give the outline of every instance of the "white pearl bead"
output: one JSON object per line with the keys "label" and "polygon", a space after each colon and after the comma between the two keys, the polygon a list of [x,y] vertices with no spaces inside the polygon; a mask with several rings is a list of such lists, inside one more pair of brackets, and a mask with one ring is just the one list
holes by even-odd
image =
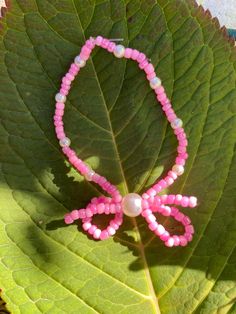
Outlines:
{"label": "white pearl bead", "polygon": [[79,55],[75,57],[74,62],[77,66],[81,68],[85,66],[86,65],[86,61],[84,60],[83,60]]}
{"label": "white pearl bead", "polygon": [[116,47],[114,49],[113,54],[118,58],[122,58],[124,55],[125,51],[125,47],[122,45],[116,45]]}
{"label": "white pearl bead", "polygon": [[156,89],[157,87],[161,86],[161,80],[157,77],[155,77],[151,79],[150,82],[150,86],[152,89]]}
{"label": "white pearl bead", "polygon": [[64,103],[66,100],[66,96],[60,93],[57,93],[55,96],[55,100],[58,102]]}
{"label": "white pearl bead", "polygon": [[88,181],[92,181],[92,178],[95,173],[91,168],[88,172],[88,173],[85,174],[85,179]]}
{"label": "white pearl bead", "polygon": [[171,127],[174,129],[181,128],[183,125],[183,121],[181,119],[177,118],[171,122]]}
{"label": "white pearl bead", "polygon": [[70,146],[71,142],[69,138],[68,137],[64,137],[66,138],[60,139],[59,143],[61,147]]}
{"label": "white pearl bead", "polygon": [[174,165],[172,168],[173,173],[174,172],[179,176],[183,174],[184,172],[184,167],[181,165],[176,165],[178,164]]}
{"label": "white pearl bead", "polygon": [[135,193],[130,193],[125,196],[124,197],[122,201],[122,208],[123,212],[128,216],[133,217],[139,216],[142,211],[142,200],[141,196]]}

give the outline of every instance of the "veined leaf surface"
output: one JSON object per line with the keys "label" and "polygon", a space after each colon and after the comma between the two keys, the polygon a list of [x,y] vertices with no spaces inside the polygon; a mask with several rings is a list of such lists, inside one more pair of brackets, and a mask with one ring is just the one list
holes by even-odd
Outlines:
{"label": "veined leaf surface", "polygon": [[[199,313],[235,313],[236,284],[235,252],[236,230],[236,179],[235,130],[236,126],[235,49],[212,19],[191,1],[171,0],[127,1],[37,0],[33,1],[13,0],[2,24],[0,48],[1,171],[0,218],[0,285],[3,290],[2,296],[12,313],[168,313],[172,314]],[[200,205],[189,213],[197,232],[189,247],[168,249],[151,233],[142,219],[126,219],[121,229],[113,239],[97,242],[90,240],[76,225],[65,226],[62,219],[68,210],[85,206],[92,197],[100,193],[96,186],[87,182],[69,166],[60,150],[53,127],[54,96],[59,87],[61,78],[87,38],[98,34],[111,38],[124,38],[124,45],[141,50],[151,58],[179,117],[184,121],[189,143],[189,157],[184,175],[166,192],[196,195]],[[168,170],[175,160],[176,140],[142,72],[133,61],[118,60],[103,50],[96,49],[74,83],[66,105],[65,128],[77,153],[101,174],[117,185],[122,193],[143,191]],[[165,225],[171,229],[179,228],[171,221],[166,220]]]}

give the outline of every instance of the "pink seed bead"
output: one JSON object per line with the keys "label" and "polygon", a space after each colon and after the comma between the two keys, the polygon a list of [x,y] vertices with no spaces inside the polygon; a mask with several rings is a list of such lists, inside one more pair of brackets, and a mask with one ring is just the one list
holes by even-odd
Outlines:
{"label": "pink seed bead", "polygon": [[[158,224],[156,231],[155,229],[155,234],[158,236],[163,236],[164,235],[166,231],[164,227],[165,226],[163,226],[160,224]],[[167,231],[166,236],[167,236],[167,232],[168,234],[169,237],[169,233]]]}
{"label": "pink seed bead", "polygon": [[155,91],[156,94],[163,94],[165,91],[163,86],[160,86],[156,88]]}
{"label": "pink seed bead", "polygon": [[182,246],[186,246],[187,244],[187,239],[183,236],[179,236],[180,241],[180,245]]}
{"label": "pink seed bead", "polygon": [[165,180],[169,186],[174,183],[174,179],[172,177],[168,176],[165,178]]}
{"label": "pink seed bead", "polygon": [[159,94],[161,95],[157,95],[157,100],[158,98],[159,102],[165,102],[163,101],[167,100],[167,95],[165,94]]}
{"label": "pink seed bead", "polygon": [[[160,234],[160,239],[163,241],[167,241],[168,240],[170,236],[168,231],[165,231],[161,236]],[[158,235],[159,237],[159,234]]]}
{"label": "pink seed bead", "polygon": [[171,194],[170,193],[167,197],[167,203],[170,204],[174,204],[175,200],[175,195]]}
{"label": "pink seed bead", "polygon": [[146,55],[143,53],[139,53],[139,56],[137,58],[137,62],[141,63],[142,62],[146,59]]}
{"label": "pink seed bead", "polygon": [[167,202],[168,196],[169,195],[161,195],[160,197],[162,204],[165,204]]}
{"label": "pink seed bead", "polygon": [[[183,132],[181,134],[180,132],[177,136],[178,140],[182,140],[186,139],[186,134]],[[186,141],[187,141],[188,140],[186,140]]]}
{"label": "pink seed bead", "polygon": [[149,197],[150,196],[146,193],[143,193],[142,198],[144,199],[148,199]]}
{"label": "pink seed bead", "polygon": [[152,215],[152,211],[149,209],[144,210],[141,214],[143,217],[148,217],[151,213]]}
{"label": "pink seed bead", "polygon": [[180,165],[184,166],[185,164],[185,160],[182,158],[178,157],[175,159],[175,163],[178,165]]}
{"label": "pink seed bead", "polygon": [[143,210],[148,209],[149,208],[149,204],[147,200],[143,199],[142,200],[142,206]]}
{"label": "pink seed bead", "polygon": [[181,206],[186,207],[188,207],[189,203],[189,198],[185,196],[184,196],[181,201]]}
{"label": "pink seed bead", "polygon": [[99,239],[101,234],[101,230],[97,228],[94,232],[93,235],[93,236],[95,239]]}
{"label": "pink seed bead", "polygon": [[91,223],[89,222],[85,222],[85,224],[84,222],[82,226],[85,231],[86,231],[91,227]]}
{"label": "pink seed bead", "polygon": [[110,41],[104,38],[102,41],[101,46],[106,49],[108,46],[110,42]]}
{"label": "pink seed bead", "polygon": [[153,73],[147,74],[147,76],[146,76],[148,80],[150,80],[156,76],[156,73],[155,72],[151,72]]}
{"label": "pink seed bead", "polygon": [[73,210],[70,214],[71,218],[74,220],[79,219],[79,211],[77,210]]}
{"label": "pink seed bead", "polygon": [[179,153],[178,157],[179,156],[181,158],[185,159],[185,161],[188,157],[188,154],[186,153]]}
{"label": "pink seed bead", "polygon": [[119,203],[117,202],[121,202],[122,198],[122,196],[118,194],[117,193],[114,197],[114,202]]}
{"label": "pink seed bead", "polygon": [[57,135],[57,137],[59,140],[65,138],[66,137],[64,132],[58,132]]}
{"label": "pink seed bead", "polygon": [[183,213],[179,212],[175,217],[176,220],[181,222],[185,216]]}
{"label": "pink seed bead", "polygon": [[175,129],[174,132],[176,135],[180,133],[183,133],[184,131],[184,129],[179,127]]}
{"label": "pink seed bead", "polygon": [[103,230],[100,235],[100,239],[103,240],[107,239],[108,237],[109,239],[109,232],[108,234],[107,230]]}
{"label": "pink seed bead", "polygon": [[88,229],[88,233],[91,235],[93,235],[95,231],[97,228],[95,225],[93,225]]}
{"label": "pink seed bead", "polygon": [[54,121],[54,125],[57,126],[63,126],[63,122],[61,121]]}
{"label": "pink seed bead", "polygon": [[165,243],[166,246],[169,247],[173,247],[174,245],[174,241],[173,237],[170,237]]}
{"label": "pink seed bead", "polygon": [[188,242],[191,242],[193,237],[191,233],[185,233],[185,237]]}
{"label": "pink seed bead", "polygon": [[144,69],[146,65],[148,65],[149,62],[146,60],[142,61],[139,65],[139,68],[142,69]]}
{"label": "pink seed bead", "polygon": [[168,121],[170,122],[174,121],[177,117],[176,114],[169,114],[167,117]]}
{"label": "pink seed bead", "polygon": [[79,211],[79,215],[81,219],[82,219],[86,218],[86,214],[85,209],[80,209]]}
{"label": "pink seed bead", "polygon": [[100,214],[104,213],[105,207],[106,206],[102,203],[101,203],[97,205],[97,210],[99,215]]}
{"label": "pink seed bead", "polygon": [[177,208],[173,207],[171,207],[171,215],[175,217],[179,212],[179,210]]}
{"label": "pink seed bead", "polygon": [[111,237],[113,235],[117,232],[116,231],[112,226],[109,226],[107,227],[107,231]]}
{"label": "pink seed bead", "polygon": [[173,235],[174,242],[174,246],[179,246],[180,242],[180,240],[179,236],[175,235]]}
{"label": "pink seed bead", "polygon": [[62,103],[57,102],[56,105],[56,109],[63,110],[64,110],[65,106],[65,105],[66,104]]}
{"label": "pink seed bead", "polygon": [[96,45],[100,46],[102,42],[103,38],[102,36],[97,36],[95,40]]}
{"label": "pink seed bead", "polygon": [[74,222],[75,221],[71,218],[70,214],[66,214],[64,218],[64,220],[66,224],[70,224]]}
{"label": "pink seed bead", "polygon": [[177,150],[179,154],[180,153],[185,153],[186,151],[186,147],[182,146],[178,146]]}
{"label": "pink seed bead", "polygon": [[171,208],[168,206],[164,206],[162,213],[164,216],[170,216],[171,214]]}
{"label": "pink seed bead", "polygon": [[163,189],[167,187],[167,184],[165,180],[160,180],[158,184],[163,188]]}
{"label": "pink seed bead", "polygon": [[77,69],[70,69],[69,72],[70,74],[76,76],[78,73],[80,69],[80,68],[77,67]]}
{"label": "pink seed bead", "polygon": [[113,221],[111,221],[110,224],[110,226],[114,228],[116,230],[120,229],[119,228],[119,225]]}
{"label": "pink seed bead", "polygon": [[86,211],[86,217],[92,217],[93,215],[93,213],[90,208],[86,208],[85,213]]}
{"label": "pink seed bead", "polygon": [[149,63],[145,66],[144,70],[146,73],[147,74],[153,73],[155,71],[154,66],[150,63]]}
{"label": "pink seed bead", "polygon": [[114,42],[110,42],[107,48],[107,49],[109,52],[113,52],[115,47],[116,46]]}
{"label": "pink seed bead", "polygon": [[155,196],[156,195],[156,191],[152,188],[150,188],[147,192],[148,195],[151,196]]}
{"label": "pink seed bead", "polygon": [[62,80],[63,84],[68,85],[72,84],[71,83],[71,82],[68,78],[64,77],[63,78]]}
{"label": "pink seed bead", "polygon": [[75,78],[75,76],[70,74],[71,73],[68,73],[64,76],[71,81],[73,81]]}
{"label": "pink seed bead", "polygon": [[197,203],[197,198],[192,196],[189,198],[189,207],[194,208],[192,207],[196,207]]}
{"label": "pink seed bead", "polygon": [[182,146],[187,146],[188,142],[186,139],[179,139],[179,144]]}
{"label": "pink seed bead", "polygon": [[139,51],[135,49],[132,50],[131,59],[133,60],[137,60],[137,59],[139,55]]}
{"label": "pink seed bead", "polygon": [[92,50],[94,47],[95,46],[94,41],[90,40],[87,40],[86,42],[86,46],[90,49]]}
{"label": "pink seed bead", "polygon": [[189,233],[194,234],[194,227],[192,225],[188,225],[185,227],[186,233]]}
{"label": "pink seed bead", "polygon": [[132,54],[132,49],[130,48],[125,48],[124,58],[125,57],[126,58],[130,58]]}
{"label": "pink seed bead", "polygon": [[154,222],[151,222],[148,226],[151,231],[153,231],[157,229],[158,225],[156,221],[152,221]]}
{"label": "pink seed bead", "polygon": [[153,187],[158,194],[162,189],[162,188],[159,183],[157,185],[156,183]]}
{"label": "pink seed bead", "polygon": [[182,221],[183,225],[186,226],[192,223],[191,222],[191,221],[189,217],[185,216]]}
{"label": "pink seed bead", "polygon": [[69,92],[70,91],[66,88],[61,88],[59,92],[65,96],[67,96]]}
{"label": "pink seed bead", "polygon": [[175,203],[176,205],[180,205],[181,204],[182,196],[183,195],[177,194],[175,198]]}
{"label": "pink seed bead", "polygon": [[146,221],[149,223],[156,221],[156,217],[152,214],[150,214],[146,217]]}

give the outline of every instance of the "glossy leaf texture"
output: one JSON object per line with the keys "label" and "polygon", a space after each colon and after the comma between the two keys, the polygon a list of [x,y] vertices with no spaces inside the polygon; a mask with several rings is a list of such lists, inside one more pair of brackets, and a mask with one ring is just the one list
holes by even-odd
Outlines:
{"label": "glossy leaf texture", "polygon": [[[12,0],[6,16],[1,22],[0,61],[1,167],[0,188],[0,282],[3,297],[11,313],[168,313],[172,314],[203,313],[235,313],[236,284],[236,197],[236,157],[235,153],[236,131],[236,50],[215,21],[192,1],[170,0],[126,1],[38,0],[32,1]],[[197,231],[189,247],[168,249],[149,231],[143,219],[126,219],[121,229],[113,239],[100,242],[89,239],[81,230],[81,225],[64,226],[63,217],[70,209],[84,207],[92,197],[100,193],[96,186],[86,182],[65,160],[55,136],[52,121],[55,102],[54,96],[59,87],[61,78],[87,37],[101,35],[111,38],[124,38],[124,45],[141,50],[151,58],[179,117],[184,121],[189,143],[189,157],[184,175],[167,192],[198,196],[199,206],[195,209],[187,210]],[[168,171],[174,161],[177,142],[143,74],[133,61],[119,60],[97,47],[92,56],[75,81],[66,105],[65,128],[77,153],[101,174],[117,185],[122,193],[143,191]],[[168,229],[181,231],[173,221],[167,219],[163,221]]]}

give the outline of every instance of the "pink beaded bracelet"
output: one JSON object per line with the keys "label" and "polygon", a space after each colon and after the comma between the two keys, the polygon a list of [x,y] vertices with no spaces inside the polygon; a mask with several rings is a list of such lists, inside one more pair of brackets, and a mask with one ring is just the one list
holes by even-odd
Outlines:
{"label": "pink beaded bracelet", "polygon": [[[190,197],[179,194],[175,195],[156,195],[164,189],[173,184],[176,179],[184,173],[184,166],[188,156],[186,149],[188,143],[184,129],[182,120],[177,117],[165,92],[160,80],[156,75],[154,67],[150,62],[144,53],[142,53],[135,49],[126,48],[122,45],[117,45],[111,40],[98,36],[96,38],[90,37],[82,48],[80,54],[76,56],[68,71],[62,79],[60,92],[56,94],[56,108],[54,118],[54,122],[56,134],[63,152],[67,156],[69,161],[88,181],[92,181],[100,186],[100,187],[112,197],[102,196],[93,198],[86,208],[76,209],[65,215],[64,219],[66,224],[72,224],[75,220],[82,219],[82,228],[95,239],[104,240],[115,234],[123,220],[123,214],[131,217],[135,217],[141,214],[147,222],[149,229],[157,235],[168,247],[177,246],[186,246],[192,239],[194,231],[190,218],[179,211],[175,206],[189,207],[194,208],[197,204],[197,198],[193,196]],[[82,67],[84,67],[92,51],[96,45],[101,47],[112,53],[118,58],[124,57],[136,61],[141,69],[145,72],[151,88],[155,91],[157,99],[160,103],[165,114],[173,129],[178,141],[177,156],[175,160],[175,164],[165,177],[156,183],[141,196],[135,193],[130,193],[122,197],[117,188],[113,185],[104,177],[98,174],[94,171],[85,163],[77,157],[75,151],[70,148],[70,140],[65,134],[62,118],[63,117],[66,98],[71,87],[71,84]],[[158,223],[154,213],[159,213],[165,216],[171,216],[183,225],[184,229],[184,235],[172,235],[166,230],[162,224]],[[114,214],[114,218],[104,230],[100,230],[92,221],[93,216],[99,214]]]}

